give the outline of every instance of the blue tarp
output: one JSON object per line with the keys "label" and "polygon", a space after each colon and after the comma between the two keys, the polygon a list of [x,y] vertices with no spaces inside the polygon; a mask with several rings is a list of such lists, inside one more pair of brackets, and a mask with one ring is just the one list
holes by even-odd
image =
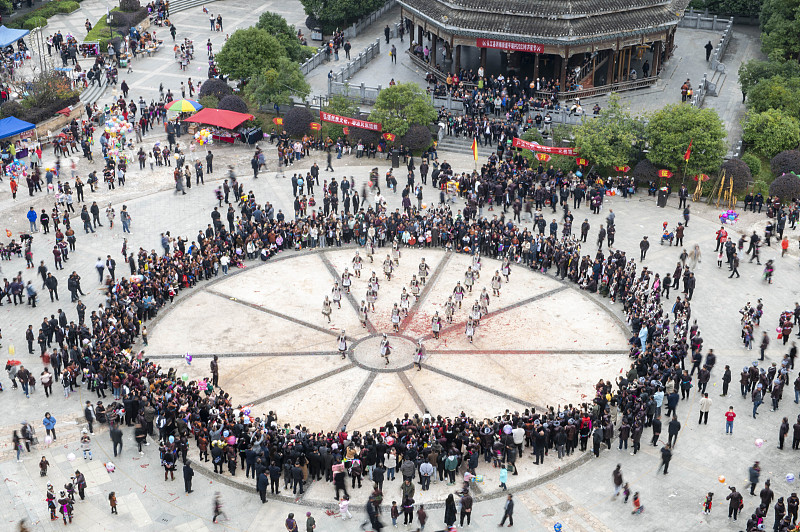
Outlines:
{"label": "blue tarp", "polygon": [[0,139],[4,139],[35,128],[35,125],[21,120],[14,117],[11,117],[0,120]]}
{"label": "blue tarp", "polygon": [[0,26],[0,47],[4,47],[15,44],[18,40],[26,36],[30,33],[29,30],[19,29],[12,29],[7,27],[3,25],[4,26]]}

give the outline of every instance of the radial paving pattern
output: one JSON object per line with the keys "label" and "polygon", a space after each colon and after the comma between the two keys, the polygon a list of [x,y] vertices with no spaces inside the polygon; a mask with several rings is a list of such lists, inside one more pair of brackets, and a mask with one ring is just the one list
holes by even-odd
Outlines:
{"label": "radial paving pattern", "polygon": [[[426,411],[451,417],[462,410],[477,417],[492,416],[506,410],[578,402],[588,395],[599,378],[612,378],[627,366],[625,333],[614,318],[579,291],[548,276],[514,267],[508,283],[503,279],[500,297],[491,296],[491,277],[501,266],[498,261],[483,258],[481,273],[471,292],[465,294],[462,309],[456,308],[452,324],[443,323],[439,339],[432,337],[431,318],[437,312],[444,318],[446,301],[471,264],[470,256],[431,250],[404,250],[390,282],[385,279],[382,266],[388,250],[377,250],[372,264],[361,251],[364,262],[361,278],[352,277],[351,291],[342,295],[340,308],[333,303],[330,324],[322,312],[324,296],[330,296],[346,267],[352,274],[355,249],[334,249],[297,255],[288,255],[221,280],[193,294],[166,314],[152,332],[147,354],[196,378],[208,375],[208,359],[214,354],[220,355],[221,385],[238,402],[277,412],[282,420],[302,423],[312,429],[330,430],[345,424],[352,430],[366,430],[407,414]],[[410,282],[423,257],[432,270],[417,299],[410,295],[408,314],[400,317],[399,332],[393,332],[392,309],[404,288],[411,294]],[[488,313],[482,317],[471,344],[464,332],[470,309],[485,286],[490,294]],[[373,269],[381,282],[377,300],[364,328],[357,313]],[[415,344],[421,340],[425,351],[422,372],[412,366]],[[380,342],[385,332],[393,348],[388,364],[380,355]],[[343,360],[338,351],[338,337],[344,329],[349,347]],[[186,352],[194,354],[191,366],[182,361]]]}

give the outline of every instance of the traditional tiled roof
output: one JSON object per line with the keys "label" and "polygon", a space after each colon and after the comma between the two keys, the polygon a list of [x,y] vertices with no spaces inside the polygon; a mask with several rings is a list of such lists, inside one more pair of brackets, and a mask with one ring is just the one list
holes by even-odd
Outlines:
{"label": "traditional tiled roof", "polygon": [[492,38],[552,45],[577,44],[596,42],[654,32],[677,23],[687,5],[689,0],[464,0],[399,0],[404,7],[430,23],[451,34],[468,37]]}

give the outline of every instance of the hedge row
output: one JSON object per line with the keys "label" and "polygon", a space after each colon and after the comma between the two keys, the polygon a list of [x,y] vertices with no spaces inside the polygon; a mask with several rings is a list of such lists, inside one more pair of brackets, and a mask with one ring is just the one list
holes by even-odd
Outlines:
{"label": "hedge row", "polygon": [[77,104],[81,97],[76,93],[72,93],[64,98],[54,101],[48,105],[41,107],[35,107],[27,108],[14,100],[5,102],[0,108],[0,114],[5,118],[13,116],[21,120],[36,124],[51,118],[59,111],[69,106]]}
{"label": "hedge row", "polygon": [[43,6],[22,16],[13,19],[8,25],[8,27],[20,29],[32,29],[36,27],[47,25],[47,19],[57,14],[63,14],[70,13],[80,8],[79,2],[72,0],[52,0]]}

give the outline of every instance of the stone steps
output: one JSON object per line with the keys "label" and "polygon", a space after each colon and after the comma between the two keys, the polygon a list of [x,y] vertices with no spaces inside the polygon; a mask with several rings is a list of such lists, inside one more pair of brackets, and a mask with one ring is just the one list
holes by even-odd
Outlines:
{"label": "stone steps", "polygon": [[214,1],[212,0],[174,0],[170,2],[169,9],[170,14],[172,14],[189,9],[196,7],[201,7],[206,4]]}
{"label": "stone steps", "polygon": [[[438,150],[472,156],[472,141],[464,137],[460,137],[444,136],[438,145]],[[478,147],[478,153],[479,159],[486,158],[496,150],[489,146],[483,146],[479,144]]]}

